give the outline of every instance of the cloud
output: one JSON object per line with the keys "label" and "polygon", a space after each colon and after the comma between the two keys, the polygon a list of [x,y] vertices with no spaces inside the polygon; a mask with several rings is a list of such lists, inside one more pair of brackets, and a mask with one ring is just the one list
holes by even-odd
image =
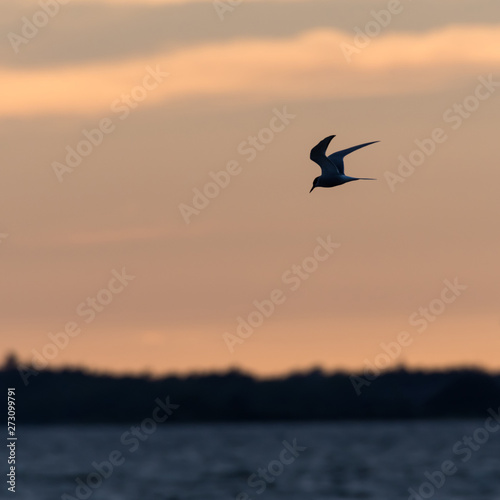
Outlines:
{"label": "cloud", "polygon": [[[3,65],[15,68],[26,67],[61,67],[86,62],[115,61],[148,56],[202,43],[232,41],[248,37],[256,38],[265,37],[279,38],[293,37],[313,29],[334,29],[352,33],[356,28],[363,29],[367,22],[373,22],[373,13],[387,8],[387,1],[360,0],[354,3],[347,0],[328,2],[321,0],[293,1],[276,1],[244,0],[230,12],[226,10],[222,24],[211,1],[171,1],[150,3],[146,1],[72,0],[60,8],[60,12],[32,39],[21,45],[7,41],[0,45],[0,59]],[[414,33],[456,24],[478,25],[491,23],[500,18],[500,6],[488,0],[453,0],[452,10],[448,0],[436,3],[431,0],[422,0],[418,2],[404,2],[404,9],[384,29],[385,34],[396,31]],[[5,2],[0,8],[0,24],[5,34],[22,34],[28,19],[32,19],[41,7],[33,0],[22,0],[14,3]],[[434,15],[429,16],[429,8]]]}
{"label": "cloud", "polygon": [[302,99],[335,99],[418,93],[437,91],[498,67],[500,54],[496,48],[500,43],[500,31],[497,26],[455,26],[421,34],[394,33],[376,38],[365,48],[354,54],[348,64],[341,47],[354,44],[352,36],[341,31],[317,29],[286,39],[248,39],[225,43],[204,44],[159,55],[120,62],[77,65],[54,69],[0,69],[1,93],[11,98],[2,100],[0,111],[1,115],[72,114],[110,114],[113,103],[124,100],[137,86],[141,86],[150,68],[157,68],[170,74],[160,85],[145,94],[143,106],[183,99],[236,96],[250,103]]}

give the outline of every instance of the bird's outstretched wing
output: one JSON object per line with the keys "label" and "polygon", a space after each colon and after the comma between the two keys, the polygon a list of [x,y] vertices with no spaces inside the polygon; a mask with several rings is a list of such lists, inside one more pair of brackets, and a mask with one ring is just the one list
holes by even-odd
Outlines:
{"label": "bird's outstretched wing", "polygon": [[314,147],[311,150],[310,155],[310,159],[315,162],[319,159],[321,159],[326,156],[326,151],[331,141],[335,136],[336,135],[332,135],[327,137],[321,141]]}
{"label": "bird's outstretched wing", "polygon": [[[375,143],[380,142],[381,141],[371,141],[373,142],[366,143],[348,148],[340,151],[335,152],[327,157],[336,167],[341,174],[344,174],[344,165],[343,158],[347,155],[359,149]],[[319,143],[317,147],[322,143]]]}
{"label": "bird's outstretched wing", "polygon": [[331,135],[319,142],[316,146],[311,149],[310,155],[310,159],[316,163],[321,167],[322,171],[333,171],[338,174],[338,170],[335,165],[326,155],[326,151],[331,141],[336,135]]}

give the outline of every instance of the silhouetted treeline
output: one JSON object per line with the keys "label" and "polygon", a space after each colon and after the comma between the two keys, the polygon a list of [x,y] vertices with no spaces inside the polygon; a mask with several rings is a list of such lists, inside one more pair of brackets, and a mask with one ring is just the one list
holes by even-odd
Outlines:
{"label": "silhouetted treeline", "polygon": [[469,369],[434,372],[398,370],[384,373],[369,382],[361,373],[354,377],[346,373],[327,374],[317,370],[302,374],[293,374],[285,378],[260,380],[235,371],[222,374],[194,375],[185,377],[167,376],[163,378],[99,375],[80,370],[46,370],[32,373],[24,384],[18,367],[7,363],[0,373],[1,387],[16,387],[17,421],[27,423],[95,423],[138,422],[150,416],[160,400],[180,405],[169,418],[169,422],[198,422],[233,421],[366,419],[401,419],[459,417],[486,417],[488,408],[498,410],[500,406],[500,376]]}

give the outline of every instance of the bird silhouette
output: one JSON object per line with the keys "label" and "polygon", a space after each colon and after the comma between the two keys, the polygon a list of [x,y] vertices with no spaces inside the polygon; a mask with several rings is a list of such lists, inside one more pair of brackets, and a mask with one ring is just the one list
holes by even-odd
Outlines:
{"label": "bird silhouette", "polygon": [[327,156],[326,151],[331,141],[336,135],[331,135],[319,142],[310,152],[310,159],[316,163],[321,167],[322,174],[314,179],[310,192],[317,187],[332,187],[341,185],[351,181],[360,180],[377,180],[370,178],[357,178],[348,176],[344,174],[344,157],[356,150],[380,141],[375,141],[355,146],[339,151]]}

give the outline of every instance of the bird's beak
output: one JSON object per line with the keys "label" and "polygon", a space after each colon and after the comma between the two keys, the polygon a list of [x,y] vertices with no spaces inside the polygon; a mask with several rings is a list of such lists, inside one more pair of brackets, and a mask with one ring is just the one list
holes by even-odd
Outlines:
{"label": "bird's beak", "polygon": [[312,191],[316,186],[313,185],[309,192],[310,194]]}

